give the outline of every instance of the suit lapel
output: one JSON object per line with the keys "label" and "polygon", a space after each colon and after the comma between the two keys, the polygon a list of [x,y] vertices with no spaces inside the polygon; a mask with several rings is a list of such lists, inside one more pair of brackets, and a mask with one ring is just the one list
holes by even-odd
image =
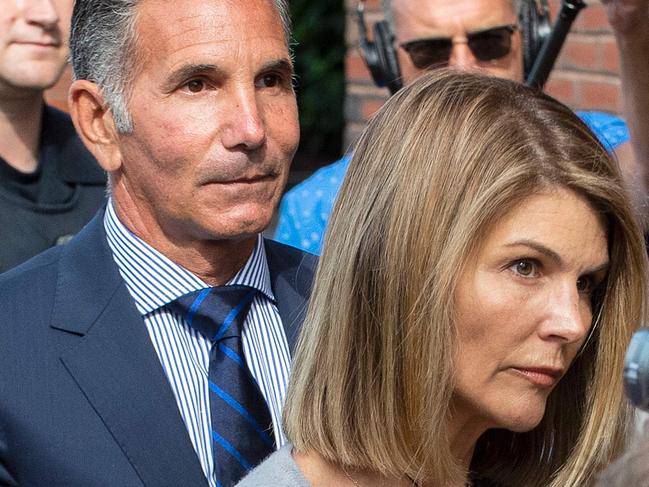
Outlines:
{"label": "suit lapel", "polygon": [[305,316],[315,270],[317,259],[314,255],[305,253],[291,247],[269,240],[265,240],[265,247],[272,287],[277,303],[278,310],[283,323],[290,351],[293,354],[298,336]]}
{"label": "suit lapel", "polygon": [[103,212],[99,213],[84,231],[65,248],[61,259],[53,314],[52,327],[63,331],[82,335],[77,347],[67,351],[61,358],[63,363],[130,461],[145,485],[157,486],[198,485],[206,487],[207,483],[179,412],[172,392],[142,320],[120,276],[107,244],[103,228]]}

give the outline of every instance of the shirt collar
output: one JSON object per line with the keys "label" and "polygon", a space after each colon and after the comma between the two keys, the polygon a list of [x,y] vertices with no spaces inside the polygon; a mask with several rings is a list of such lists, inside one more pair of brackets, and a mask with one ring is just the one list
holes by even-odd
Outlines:
{"label": "shirt collar", "polygon": [[[111,197],[108,203],[104,218],[104,222],[108,243],[114,259],[139,312],[144,315],[163,307],[181,296],[190,292],[210,287],[197,276],[178,264],[172,261],[135,235],[120,221],[114,210]],[[226,285],[245,285],[255,288],[274,303],[275,299],[272,288],[262,235],[258,235],[255,247],[252,254],[244,265]]]}

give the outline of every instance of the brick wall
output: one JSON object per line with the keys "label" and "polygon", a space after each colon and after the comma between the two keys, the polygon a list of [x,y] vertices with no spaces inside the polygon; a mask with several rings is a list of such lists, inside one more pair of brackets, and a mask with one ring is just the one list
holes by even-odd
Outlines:
{"label": "brick wall", "polygon": [[71,70],[69,66],[67,66],[62,76],[56,85],[45,93],[45,97],[48,103],[64,111],[68,111],[67,102],[67,95],[69,86],[71,79]]}
{"label": "brick wall", "polygon": [[[546,91],[575,109],[600,110],[620,114],[622,107],[619,78],[618,74],[619,64],[614,38],[608,23],[605,7],[598,2],[590,1],[591,5],[581,11],[576,21],[546,86]],[[358,136],[368,117],[378,109],[387,97],[387,89],[376,88],[371,81],[370,75],[360,56],[358,46],[358,32],[355,18],[356,0],[345,0],[347,15],[347,53],[345,63],[346,85],[345,113],[346,125],[344,137],[345,149]],[[379,0],[368,0],[366,4],[366,19],[368,27],[383,18]],[[552,19],[555,19],[561,0],[549,0],[552,11]]]}

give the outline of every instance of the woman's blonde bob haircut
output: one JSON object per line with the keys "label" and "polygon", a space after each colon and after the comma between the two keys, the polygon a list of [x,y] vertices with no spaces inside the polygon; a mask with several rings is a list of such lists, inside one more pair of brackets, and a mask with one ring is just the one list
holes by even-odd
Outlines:
{"label": "woman's blonde bob haircut", "polygon": [[295,362],[284,415],[285,429],[296,450],[316,453],[337,465],[373,470],[389,476],[407,476],[441,486],[463,481],[465,474],[451,454],[446,428],[454,382],[454,358],[457,345],[454,323],[454,289],[464,266],[493,226],[528,196],[562,187],[584,196],[601,216],[608,229],[610,272],[593,303],[594,322],[591,335],[569,371],[550,395],[542,422],[529,433],[489,430],[478,441],[471,466],[472,474],[512,486],[583,486],[623,448],[630,412],[623,398],[622,373],[624,352],[632,332],[644,318],[646,265],[644,242],[631,212],[618,167],[592,133],[568,108],[546,95],[510,81],[440,70],[427,74],[392,97],[374,117],[359,140],[331,220]]}

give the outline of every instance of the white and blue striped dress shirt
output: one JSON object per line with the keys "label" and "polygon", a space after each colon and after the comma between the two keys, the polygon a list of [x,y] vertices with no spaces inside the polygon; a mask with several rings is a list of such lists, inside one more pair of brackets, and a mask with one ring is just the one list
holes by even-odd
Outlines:
{"label": "white and blue striped dress shirt", "polygon": [[[216,487],[210,417],[208,379],[210,342],[187,324],[183,318],[169,311],[165,306],[184,294],[209,286],[191,272],[170,260],[137,237],[122,224],[109,201],[104,219],[108,243],[120,273],[140,313],[175,396],[178,407],[204,472],[211,486]],[[254,300],[244,324],[242,336],[246,361],[268,404],[273,422],[276,443],[279,449],[286,441],[281,428],[281,409],[284,403],[290,368],[290,354],[284,330],[274,297],[262,238],[260,234],[252,255],[242,269],[227,283],[251,286],[260,291]]]}

